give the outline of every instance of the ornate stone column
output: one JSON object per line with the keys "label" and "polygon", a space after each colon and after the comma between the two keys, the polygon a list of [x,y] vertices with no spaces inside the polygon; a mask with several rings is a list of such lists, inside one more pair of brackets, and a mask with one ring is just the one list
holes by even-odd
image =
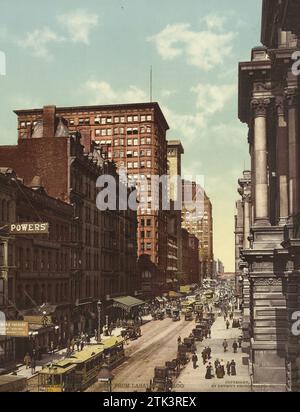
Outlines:
{"label": "ornate stone column", "polygon": [[255,202],[255,220],[254,224],[257,226],[270,226],[269,217],[269,203],[268,182],[267,159],[267,110],[270,103],[270,99],[255,99],[251,102],[254,113],[254,180]]}
{"label": "ornate stone column", "polygon": [[289,90],[286,94],[288,110],[288,115],[287,113],[288,121],[289,147],[289,214],[292,215],[299,211],[300,211],[300,178],[299,145],[299,120],[298,116],[299,102],[299,95],[296,90]]}
{"label": "ornate stone column", "polygon": [[278,183],[279,196],[278,219],[278,225],[285,225],[287,221],[289,214],[289,203],[288,186],[289,188],[288,179],[288,143],[287,124],[285,116],[284,99],[281,97],[276,99],[277,119],[276,156]]}
{"label": "ornate stone column", "polygon": [[251,222],[251,193],[245,193],[243,197],[244,211],[244,238],[243,249],[247,249],[250,248],[250,241],[249,241]]}

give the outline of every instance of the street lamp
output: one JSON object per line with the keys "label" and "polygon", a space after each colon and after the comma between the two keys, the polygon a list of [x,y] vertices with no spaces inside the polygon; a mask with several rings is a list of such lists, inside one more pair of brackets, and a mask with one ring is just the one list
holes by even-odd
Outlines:
{"label": "street lamp", "polygon": [[97,302],[98,316],[98,338],[97,340],[99,344],[101,341],[101,312],[102,302],[100,300]]}
{"label": "street lamp", "polygon": [[107,364],[103,364],[103,365],[100,370],[98,377],[98,382],[103,382],[107,383],[108,391],[108,392],[112,392],[112,381],[114,377],[109,368]]}

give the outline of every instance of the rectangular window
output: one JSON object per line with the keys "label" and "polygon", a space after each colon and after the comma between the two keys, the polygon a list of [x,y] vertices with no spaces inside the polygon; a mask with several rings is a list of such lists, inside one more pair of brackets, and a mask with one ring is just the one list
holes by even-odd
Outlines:
{"label": "rectangular window", "polygon": [[119,134],[119,129],[118,128],[114,128],[114,133],[115,135]]}
{"label": "rectangular window", "polygon": [[112,117],[107,117],[107,119],[106,120],[108,124],[111,124],[112,122]]}
{"label": "rectangular window", "polygon": [[101,131],[98,129],[96,129],[95,132],[95,136],[100,136],[101,135]]}
{"label": "rectangular window", "polygon": [[114,146],[119,146],[119,140],[117,139],[115,140],[114,141]]}
{"label": "rectangular window", "polygon": [[139,117],[137,115],[133,117],[134,122],[138,122],[139,121]]}
{"label": "rectangular window", "polygon": [[107,135],[110,136],[112,135],[112,129],[107,129]]}
{"label": "rectangular window", "polygon": [[123,146],[124,146],[124,139],[120,139],[120,145]]}
{"label": "rectangular window", "polygon": [[126,133],[125,132],[125,129],[123,127],[119,129],[119,133],[122,134]]}
{"label": "rectangular window", "polygon": [[152,121],[152,115],[147,115],[147,121]]}
{"label": "rectangular window", "polygon": [[146,140],[147,145],[148,144],[151,144],[151,139],[149,136]]}
{"label": "rectangular window", "polygon": [[120,120],[121,123],[125,123],[125,117],[121,117]]}
{"label": "rectangular window", "polygon": [[146,117],[147,116],[143,115],[141,117],[141,122],[145,122],[146,121]]}
{"label": "rectangular window", "polygon": [[133,128],[132,131],[133,134],[136,135],[138,134],[138,128]]}
{"label": "rectangular window", "polygon": [[134,139],[133,141],[133,145],[136,146],[138,146],[138,139]]}
{"label": "rectangular window", "polygon": [[106,118],[102,117],[101,120],[101,124],[104,124],[102,125],[106,124]]}
{"label": "rectangular window", "polygon": [[128,116],[127,119],[128,122],[132,122],[133,121],[133,117],[132,116]]}
{"label": "rectangular window", "polygon": [[106,129],[101,129],[101,136],[106,136]]}
{"label": "rectangular window", "polygon": [[147,127],[146,129],[147,133],[151,133],[151,127]]}
{"label": "rectangular window", "polygon": [[134,162],[133,165],[134,168],[138,168],[138,162]]}
{"label": "rectangular window", "polygon": [[127,168],[130,169],[132,169],[133,164],[131,163],[133,162],[128,162],[127,164]]}
{"label": "rectangular window", "polygon": [[151,161],[147,161],[147,168],[151,168],[151,166],[152,162]]}
{"label": "rectangular window", "polygon": [[130,146],[132,145],[132,139],[128,139],[127,141],[127,145]]}
{"label": "rectangular window", "polygon": [[133,154],[134,157],[138,157],[138,151],[134,151]]}
{"label": "rectangular window", "polygon": [[147,156],[152,156],[152,151],[151,150],[147,150]]}
{"label": "rectangular window", "polygon": [[119,117],[115,117],[114,120],[115,123],[119,123],[120,119]]}
{"label": "rectangular window", "polygon": [[132,128],[127,128],[127,135],[132,135]]}
{"label": "rectangular window", "polygon": [[145,145],[145,138],[141,138],[141,145]]}
{"label": "rectangular window", "polygon": [[100,119],[101,118],[97,117],[95,119],[95,124],[100,124]]}

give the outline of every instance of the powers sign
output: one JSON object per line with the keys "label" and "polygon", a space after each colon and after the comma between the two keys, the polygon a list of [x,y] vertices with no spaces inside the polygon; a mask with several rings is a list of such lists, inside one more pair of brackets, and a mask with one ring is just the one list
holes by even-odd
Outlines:
{"label": "powers sign", "polygon": [[49,232],[49,223],[14,223],[9,226],[9,230],[10,234],[16,235],[19,234],[48,234]]}

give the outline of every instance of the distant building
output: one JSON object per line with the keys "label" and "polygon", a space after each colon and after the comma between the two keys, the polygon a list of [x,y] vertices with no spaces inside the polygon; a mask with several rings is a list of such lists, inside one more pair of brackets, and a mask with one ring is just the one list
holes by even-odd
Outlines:
{"label": "distant building", "polygon": [[181,280],[181,285],[194,284],[199,284],[201,281],[199,269],[199,241],[197,237],[193,234],[189,233],[186,229],[182,229],[182,248],[183,270],[183,276]]}
{"label": "distant building", "polygon": [[[174,210],[174,203],[180,198],[181,192],[181,183],[182,167],[181,160],[184,150],[180,140],[168,140],[168,147],[167,155],[168,163],[168,175],[170,180],[169,189],[169,196],[171,200],[171,213],[168,214],[168,268],[170,267],[170,263],[169,256],[173,254],[172,248],[174,252],[174,245],[176,245],[177,253],[176,251],[177,259],[176,271],[174,265],[172,273],[173,279],[179,283],[183,274],[182,261],[182,242],[181,233],[182,223],[181,210]],[[168,269],[168,281],[170,284],[170,270]]]}
{"label": "distant building", "polygon": [[[212,205],[210,200],[202,187],[194,182],[183,181],[182,190],[182,195],[184,203],[182,213],[182,227],[186,229],[190,233],[195,235],[199,241],[200,274],[202,279],[212,277],[214,268],[213,265],[214,260],[213,247],[213,226]],[[194,202],[198,199],[200,207],[199,211],[194,209]],[[192,193],[191,199],[185,199],[185,193]]]}

